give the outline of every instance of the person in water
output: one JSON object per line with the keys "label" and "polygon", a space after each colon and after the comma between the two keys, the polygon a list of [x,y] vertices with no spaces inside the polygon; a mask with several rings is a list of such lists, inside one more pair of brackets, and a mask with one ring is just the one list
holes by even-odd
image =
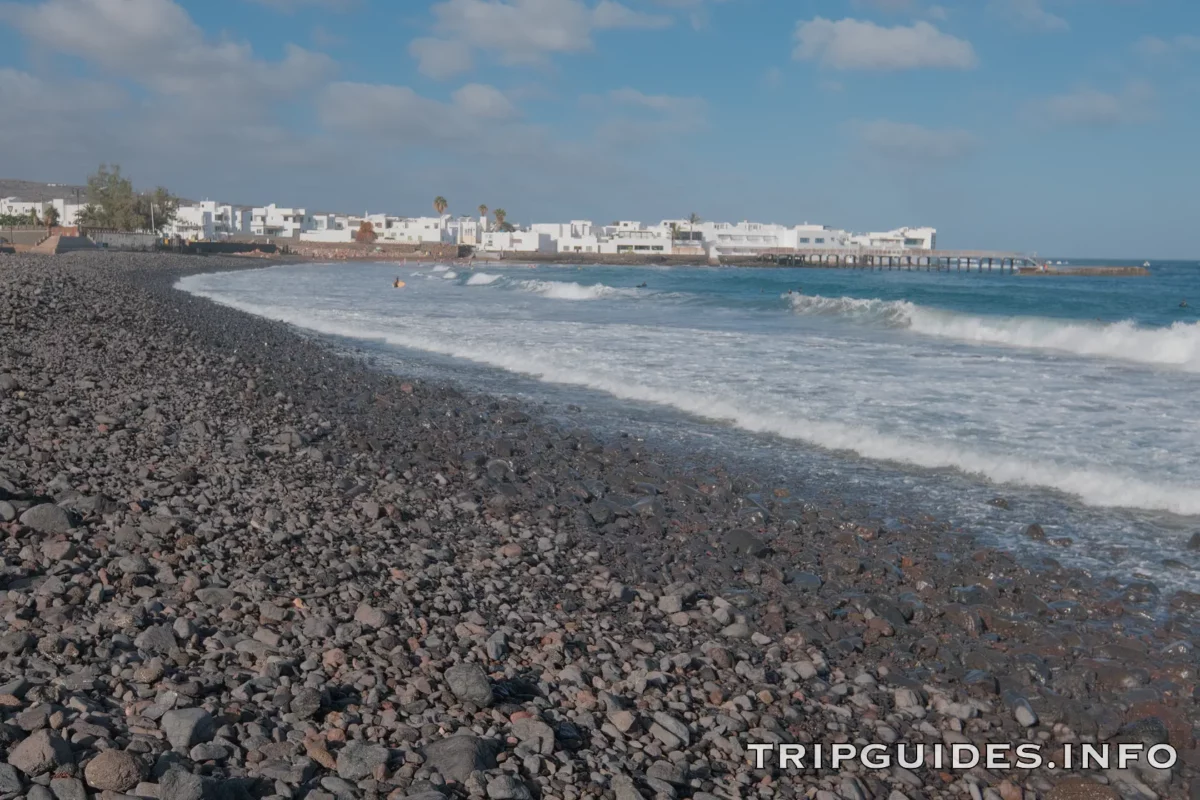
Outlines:
{"label": "person in water", "polygon": [[1182,308],[1188,308],[1188,304],[1186,300],[1187,299],[1180,301],[1179,307]]}

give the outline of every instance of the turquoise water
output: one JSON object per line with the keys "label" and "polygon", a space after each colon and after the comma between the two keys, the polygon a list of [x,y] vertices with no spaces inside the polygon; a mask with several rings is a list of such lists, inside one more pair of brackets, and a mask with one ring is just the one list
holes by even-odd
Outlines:
{"label": "turquoise water", "polygon": [[[360,345],[387,367],[547,402],[552,410],[580,404],[589,424],[646,435],[653,443],[692,457],[731,462],[814,497],[835,493],[894,523],[921,511],[1038,557],[1048,554],[1018,535],[1032,521],[1076,543],[1051,555],[1097,570],[1153,575],[1160,584],[1190,585],[1197,558],[1183,546],[1200,519],[1200,265],[1154,264],[1150,278],[1020,276],[998,273],[808,269],[651,268],[484,265],[471,269],[388,264],[304,265],[186,278],[180,287],[240,308]],[[1008,512],[987,503],[998,494],[1010,501]],[[390,287],[397,274],[407,283],[403,290]]]}

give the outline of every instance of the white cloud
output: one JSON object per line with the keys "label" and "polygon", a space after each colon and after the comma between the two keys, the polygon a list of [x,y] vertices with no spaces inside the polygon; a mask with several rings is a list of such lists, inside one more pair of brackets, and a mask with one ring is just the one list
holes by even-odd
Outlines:
{"label": "white cloud", "polygon": [[654,29],[669,26],[672,21],[670,17],[640,12],[612,0],[602,0],[593,6],[579,0],[444,0],[432,6],[437,36],[417,39],[410,46],[410,52],[418,59],[422,72],[432,77],[448,78],[466,71],[472,65],[471,54],[475,49],[492,53],[503,65],[540,64],[549,55],[590,51],[594,45],[592,37],[596,31],[623,29]]}
{"label": "white cloud", "polygon": [[704,98],[647,94],[635,89],[627,87],[613,90],[603,95],[585,95],[579,100],[582,106],[597,113],[601,119],[596,136],[599,141],[608,145],[622,146],[660,144],[672,138],[697,132],[707,125],[708,105]]}
{"label": "white cloud", "polygon": [[1200,36],[1183,34],[1168,38],[1161,38],[1153,36],[1142,36],[1134,45],[1134,50],[1141,55],[1152,58],[1171,56],[1200,52]]}
{"label": "white cloud", "polygon": [[[483,193],[492,205],[502,201],[517,214],[521,200],[554,209],[578,201],[578,185],[588,185],[589,197],[646,198],[665,193],[661,177],[637,163],[646,148],[703,123],[703,102],[623,90],[606,97],[608,113],[575,139],[523,120],[517,101],[545,95],[545,87],[501,89],[481,83],[467,83],[439,100],[404,86],[333,81],[337,66],[329,57],[289,46],[279,58],[265,58],[243,42],[210,36],[173,0],[0,0],[0,26],[10,25],[47,72],[0,67],[0,152],[19,153],[21,170],[32,177],[79,181],[101,161],[120,163],[139,185],[163,184],[187,196],[214,196],[240,203],[283,202],[337,208],[381,206],[398,211],[435,193],[461,197]],[[651,23],[593,3],[585,6],[587,31]],[[74,80],[58,75],[59,53],[82,62],[92,79]],[[675,157],[673,149],[653,155],[660,166]],[[635,124],[623,133],[617,129],[624,118]],[[612,146],[618,140],[644,148]]]}
{"label": "white cloud", "polygon": [[792,54],[795,59],[816,61],[826,67],[843,70],[877,70],[890,71],[926,68],[963,70],[974,68],[978,61],[971,43],[940,31],[928,22],[920,21],[908,26],[883,27],[872,22],[847,18],[837,21],[817,17],[812,20],[798,22],[795,34],[796,44]]}
{"label": "white cloud", "polygon": [[648,30],[665,28],[671,24],[670,18],[636,11],[612,0],[601,0],[592,13],[592,23],[598,29],[644,29]]}
{"label": "white cloud", "polygon": [[488,119],[507,119],[517,116],[517,110],[510,100],[503,92],[489,85],[473,83],[465,85],[453,93],[452,97],[455,104],[466,113],[473,117]]}
{"label": "white cloud", "polygon": [[124,91],[97,81],[45,80],[29,73],[9,68],[0,68],[0,108],[4,109],[4,122],[0,126],[0,151],[13,154],[9,161],[13,168],[18,164],[15,154],[20,154],[20,169],[37,169],[45,165],[54,165],[47,175],[71,176],[73,167],[82,161],[94,168],[94,154],[107,152],[116,142],[98,122],[128,108],[129,99]]}
{"label": "white cloud", "polygon": [[860,143],[874,154],[906,164],[918,163],[929,164],[961,159],[974,151],[978,144],[976,138],[968,132],[960,129],[933,129],[914,124],[881,119],[859,124],[856,131]]}
{"label": "white cloud", "polygon": [[[206,179],[224,172],[241,177],[278,165],[312,164],[333,155],[318,137],[289,131],[276,114],[280,106],[307,98],[307,91],[324,85],[336,66],[329,57],[287,44],[282,60],[258,58],[247,44],[227,39],[210,41],[183,8],[170,0],[47,0],[28,4],[0,4],[0,21],[12,25],[28,42],[44,50],[78,58],[93,67],[96,79],[63,89],[66,108],[46,110],[46,104],[59,90],[60,80],[38,93],[28,78],[7,77],[6,119],[37,120],[39,147],[54,147],[58,153],[30,159],[30,164],[43,163],[50,172],[93,169],[98,161],[116,161],[152,176],[153,182],[171,183],[171,178],[202,164]],[[137,99],[114,109],[104,107],[123,94],[118,85],[138,86]],[[24,147],[22,152],[36,156],[34,148]]]}
{"label": "white cloud", "polygon": [[1046,10],[1042,4],[1042,0],[990,0],[989,10],[1016,25],[1031,30],[1042,32],[1066,31],[1070,28],[1066,20]]}
{"label": "white cloud", "polygon": [[533,143],[545,140],[544,133],[536,127],[510,121],[517,116],[516,110],[507,97],[495,87],[479,84],[469,84],[454,92],[449,103],[422,96],[408,86],[346,82],[337,82],[327,86],[317,106],[320,121],[329,130],[391,142],[400,147],[428,148],[472,155],[529,152]]}
{"label": "white cloud", "polygon": [[473,60],[470,47],[462,41],[429,37],[413,40],[409,46],[409,53],[418,60],[418,68],[421,73],[436,79],[447,79],[471,70]]}
{"label": "white cloud", "polygon": [[9,22],[31,40],[50,49],[84,59],[110,73],[142,83],[163,94],[199,101],[248,106],[305,89],[331,72],[334,64],[327,56],[288,44],[283,61],[273,62],[256,59],[247,44],[226,40],[210,43],[185,10],[170,0],[48,0],[36,5],[0,5],[0,19]]}
{"label": "white cloud", "polygon": [[[96,81],[49,82],[28,73],[10,68],[0,68],[0,108],[18,108],[28,112],[55,114],[66,112],[88,112],[116,110],[128,102],[128,95],[116,87]],[[5,125],[22,121],[10,116]],[[31,124],[39,124],[42,120],[28,120]]]}
{"label": "white cloud", "polygon": [[303,8],[317,8],[336,11],[345,11],[358,4],[359,0],[253,0],[258,3],[286,13],[291,13]]}
{"label": "white cloud", "polygon": [[1127,85],[1119,91],[1111,92],[1085,87],[1069,92],[1049,97],[1036,104],[1032,110],[1039,119],[1062,126],[1107,127],[1145,122],[1153,116],[1156,93],[1149,84],[1135,82]]}
{"label": "white cloud", "polygon": [[911,12],[916,8],[916,4],[915,0],[854,0],[853,5],[858,8],[864,7],[888,13],[904,13]]}

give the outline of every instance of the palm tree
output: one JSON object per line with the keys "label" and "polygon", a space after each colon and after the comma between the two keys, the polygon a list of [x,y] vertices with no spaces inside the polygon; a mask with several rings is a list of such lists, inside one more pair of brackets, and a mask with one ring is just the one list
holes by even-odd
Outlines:
{"label": "palm tree", "polygon": [[487,218],[489,210],[487,205],[482,204],[478,206],[478,211],[480,216],[483,221],[483,224],[485,231],[487,227]]}
{"label": "palm tree", "polygon": [[45,210],[43,219],[48,231],[58,225],[59,221],[59,213],[56,207],[52,206]]}
{"label": "palm tree", "polygon": [[[689,229],[689,233],[694,233],[694,227],[702,221],[700,217],[697,213],[693,212],[688,216]],[[694,235],[690,235],[688,240],[694,240]]]}
{"label": "palm tree", "polygon": [[433,202],[433,206],[440,217],[444,213],[448,207],[448,202],[443,196],[436,196]]}
{"label": "palm tree", "polygon": [[507,212],[503,208],[498,208],[493,211],[497,226],[502,228],[505,224]]}

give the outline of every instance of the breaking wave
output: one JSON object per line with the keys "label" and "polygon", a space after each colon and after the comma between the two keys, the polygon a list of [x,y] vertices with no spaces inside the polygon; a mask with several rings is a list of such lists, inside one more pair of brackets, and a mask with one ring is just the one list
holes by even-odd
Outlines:
{"label": "breaking wave", "polygon": [[601,283],[590,285],[583,285],[576,282],[565,282],[534,280],[519,281],[519,287],[523,290],[541,295],[545,298],[575,301],[595,300],[604,298],[636,295],[636,290],[612,287]]}
{"label": "breaking wave", "polygon": [[1152,365],[1178,367],[1191,372],[1200,372],[1200,323],[1176,323],[1168,327],[1146,328],[1129,321],[1110,323],[1094,323],[1042,317],[993,317],[967,314],[925,307],[904,300],[892,301],[843,297],[834,298],[811,295],[785,295],[796,313],[838,316],[867,323],[906,329],[924,335],[974,343],[1056,351],[1091,357],[1107,358]]}
{"label": "breaking wave", "polygon": [[471,286],[486,285],[492,284],[502,277],[496,274],[491,274],[480,272],[474,274],[467,280],[465,285]]}
{"label": "breaking wave", "polygon": [[445,338],[398,326],[386,319],[357,318],[342,312],[326,312],[242,302],[216,292],[201,290],[192,278],[184,278],[177,287],[231,307],[329,335],[377,341],[458,358],[526,375],[548,382],[590,388],[626,400],[657,404],[756,433],[772,434],[830,450],[851,452],[866,458],[932,469],[952,469],[1002,484],[1048,488],[1071,494],[1091,506],[1136,508],[1187,515],[1200,515],[1200,488],[1142,479],[1138,474],[1041,458],[1029,459],[945,440],[921,440],[893,435],[875,427],[808,418],[794,408],[763,406],[761,398],[736,394],[718,385],[712,392],[654,384],[653,375],[581,366],[579,362],[558,360],[553,353],[519,346],[492,344],[484,346],[456,338]]}

